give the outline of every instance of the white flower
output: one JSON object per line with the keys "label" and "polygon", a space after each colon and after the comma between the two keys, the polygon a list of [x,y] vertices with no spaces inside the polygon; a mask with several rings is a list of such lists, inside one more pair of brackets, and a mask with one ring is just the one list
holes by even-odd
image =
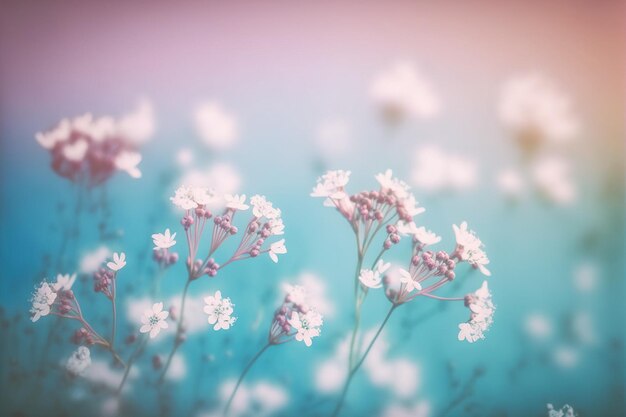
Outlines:
{"label": "white flower", "polygon": [[567,404],[560,409],[559,410],[555,409],[553,405],[549,403],[547,405],[548,413],[548,417],[576,417],[576,414],[573,408]]}
{"label": "white flower", "polygon": [[51,307],[55,301],[57,296],[52,287],[47,282],[43,281],[36,289],[31,298],[31,308],[30,310],[32,323],[38,321],[41,317],[46,316],[50,313]]}
{"label": "white flower", "polygon": [[332,171],[329,171],[317,179],[317,183],[310,195],[313,197],[325,197],[334,200],[340,200],[347,196],[344,189],[348,182],[351,172],[342,170],[336,170]]}
{"label": "white flower", "polygon": [[141,178],[142,174],[137,165],[141,162],[142,158],[141,154],[137,152],[131,151],[121,151],[115,158],[114,163],[117,169],[127,172],[131,177],[136,179]]}
{"label": "white flower", "polygon": [[273,262],[276,263],[278,262],[278,254],[283,254],[287,253],[287,249],[285,245],[284,246],[285,239],[278,240],[280,241],[275,242],[270,245],[269,255]]}
{"label": "white flower", "polygon": [[419,147],[414,154],[412,167],[411,178],[412,184],[421,189],[432,192],[451,191],[459,192],[465,190],[473,188],[477,183],[478,179],[478,169],[477,165],[473,160],[463,156],[451,153],[436,146],[429,146]]}
{"label": "white flower", "polygon": [[270,220],[269,221],[271,235],[283,235],[284,233],[284,227],[285,227],[281,218],[278,218]]}
{"label": "white flower", "polygon": [[495,307],[492,301],[492,297],[489,291],[487,281],[484,281],[481,287],[475,292],[466,296],[466,304],[470,310],[470,320],[459,325],[459,330],[458,341],[466,340],[471,343],[475,342],[479,339],[484,339],[484,334],[489,328],[493,322],[493,315],[495,311]]}
{"label": "white flower", "polygon": [[563,158],[556,156],[545,157],[537,161],[532,168],[532,178],[539,191],[547,198],[554,203],[564,205],[572,203],[577,198],[577,188],[572,177],[571,168],[569,162]]}
{"label": "white flower", "polygon": [[245,204],[246,197],[245,194],[240,195],[236,194],[235,195],[227,194],[224,197],[226,201],[226,207],[236,210],[240,210],[242,211],[246,210],[250,207]]}
{"label": "white flower", "polygon": [[503,87],[499,108],[500,118],[505,125],[516,133],[528,133],[540,136],[535,140],[545,140],[556,143],[563,143],[569,141],[577,135],[580,129],[579,122],[572,108],[571,100],[550,80],[541,74],[535,73],[530,73],[510,79]]}
{"label": "white flower", "polygon": [[290,302],[298,306],[306,306],[307,304],[306,299],[307,301],[307,292],[304,287],[299,285],[295,285],[285,284],[285,288],[287,293],[286,298],[285,296],[286,301]]}
{"label": "white flower", "polygon": [[62,147],[63,156],[67,159],[73,162],[79,162],[83,160],[87,152],[89,146],[86,140],[81,139],[71,143],[67,143]]}
{"label": "white flower", "polygon": [[154,234],[152,236],[153,242],[155,246],[154,249],[168,249],[176,244],[175,238],[177,233],[170,234],[170,230],[171,229],[167,228],[164,234],[160,233]]}
{"label": "white flower", "polygon": [[71,274],[73,275],[67,274],[63,275],[58,273],[57,277],[57,281],[54,285],[53,288],[55,292],[61,291],[69,291],[76,279],[76,274]]}
{"label": "white flower", "polygon": [[113,255],[113,261],[107,263],[107,267],[112,270],[114,271],[118,271],[123,268],[126,264],[125,257],[125,253],[119,253],[119,255],[116,251]]}
{"label": "white flower", "polygon": [[399,233],[403,235],[409,235],[413,236],[416,240],[425,246],[435,244],[441,241],[441,237],[437,235],[431,231],[426,230],[425,227],[417,227],[414,222],[409,222],[399,221],[396,226]]}
{"label": "white flower", "polygon": [[82,258],[80,262],[80,272],[84,274],[91,274],[97,271],[106,260],[112,255],[110,250],[105,246],[100,246],[100,247],[90,252],[85,253]]}
{"label": "white flower", "polygon": [[168,329],[168,324],[166,320],[169,316],[169,312],[163,310],[163,303],[154,303],[151,309],[145,311],[141,319],[142,325],[140,329],[141,333],[149,333],[151,338],[155,338],[162,329]]}
{"label": "white flower", "polygon": [[480,239],[476,236],[474,232],[468,229],[467,222],[463,221],[459,227],[453,224],[453,229],[456,237],[457,249],[462,260],[467,262],[475,268],[479,269],[484,275],[489,276],[491,275],[490,271],[484,266],[489,264],[489,260],[482,248],[483,245]]}
{"label": "white flower", "polygon": [[173,204],[185,210],[190,210],[207,204],[215,197],[209,189],[200,187],[193,187],[181,186],[176,191],[174,196],[169,199],[173,202]]}
{"label": "white flower", "polygon": [[381,107],[385,114],[395,119],[410,116],[421,118],[432,118],[442,110],[440,101],[429,82],[424,79],[410,63],[401,62],[396,64],[376,78],[372,84],[370,94],[375,103]]}
{"label": "white flower", "polygon": [[405,182],[393,177],[392,169],[387,169],[384,174],[380,173],[375,176],[376,179],[379,183],[383,192],[388,192],[394,195],[398,200],[403,200],[409,196],[409,192],[410,188]]}
{"label": "white flower", "polygon": [[71,356],[68,359],[66,365],[66,369],[69,374],[73,376],[78,376],[82,375],[91,364],[90,350],[84,346],[80,346],[77,350],[73,352]]}
{"label": "white flower", "polygon": [[406,291],[410,293],[414,290],[421,291],[422,287],[420,283],[414,280],[410,273],[404,269],[399,268],[397,272],[398,272],[400,282],[405,285]]}
{"label": "white flower", "polygon": [[303,341],[308,348],[312,343],[312,338],[320,335],[320,329],[323,323],[322,317],[316,310],[310,310],[306,313],[299,313],[294,311],[289,321],[290,325],[297,331],[295,337],[297,341]]}
{"label": "white flower", "polygon": [[230,113],[223,109],[221,105],[214,101],[209,101],[196,107],[194,114],[195,127],[199,136],[209,148],[217,150],[223,150],[231,147],[236,143],[238,135],[237,119]]}
{"label": "white flower", "polygon": [[234,305],[229,298],[222,298],[221,291],[217,290],[213,296],[208,296],[204,298],[205,304],[204,311],[208,316],[208,323],[213,324],[216,331],[222,329],[227,330],[236,322],[236,317],[231,317]]}
{"label": "white flower", "polygon": [[539,313],[532,313],[526,317],[524,325],[526,332],[531,336],[537,339],[546,339],[552,332],[552,324],[547,316]]}
{"label": "white flower", "polygon": [[146,99],[141,99],[136,110],[120,118],[117,124],[117,130],[122,138],[128,143],[132,145],[140,145],[144,143],[154,134],[155,128],[155,120],[153,107],[150,101]]}
{"label": "white flower", "polygon": [[497,185],[500,190],[506,197],[516,199],[521,197],[525,190],[526,185],[524,179],[517,170],[513,169],[506,169],[498,174],[496,179]]}
{"label": "white flower", "polygon": [[36,139],[40,145],[46,149],[50,149],[54,148],[56,144],[66,141],[69,137],[71,132],[71,122],[67,119],[63,119],[56,127],[51,130],[47,132],[40,132],[35,135]]}
{"label": "white flower", "polygon": [[369,288],[380,288],[382,285],[382,275],[390,268],[390,263],[385,263],[381,258],[377,263],[374,270],[366,269],[362,269],[359,276],[359,281],[365,286]]}
{"label": "white flower", "polygon": [[251,196],[250,202],[253,207],[253,215],[258,218],[264,217],[270,220],[276,220],[280,218],[281,212],[279,208],[274,208],[272,203],[267,200],[265,196],[257,195]]}

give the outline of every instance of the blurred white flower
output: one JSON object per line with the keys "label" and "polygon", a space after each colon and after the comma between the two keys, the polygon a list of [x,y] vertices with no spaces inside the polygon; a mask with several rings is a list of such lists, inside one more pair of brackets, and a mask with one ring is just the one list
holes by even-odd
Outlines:
{"label": "blurred white flower", "polygon": [[175,237],[176,237],[176,233],[171,234],[168,227],[163,234],[161,233],[153,234],[152,236],[153,242],[155,246],[154,249],[168,249],[176,244]]}
{"label": "blurred white flower", "polygon": [[[113,366],[110,360],[91,358],[91,366],[89,366],[81,376],[85,380],[89,382],[96,387],[103,386],[110,390],[114,390],[118,388],[123,377],[124,372],[124,368],[117,368]],[[125,386],[125,390],[126,392],[130,390],[133,385],[128,382],[136,380],[138,379],[140,367],[135,366],[129,371],[128,380]]]}
{"label": "blurred white flower", "polygon": [[231,317],[234,311],[234,305],[229,298],[222,298],[221,291],[217,290],[214,295],[205,297],[204,299],[206,306],[204,307],[204,311],[208,316],[208,320],[209,324],[214,324],[213,328],[217,331],[221,329],[227,330],[236,322],[236,317]]}
{"label": "blurred white flower", "polygon": [[571,368],[575,367],[578,363],[579,359],[579,354],[576,350],[571,347],[567,346],[560,346],[554,349],[553,356],[554,361],[557,365],[563,368]]}
{"label": "blurred white flower", "polygon": [[556,156],[548,156],[540,159],[532,166],[532,178],[535,185],[545,198],[556,204],[565,205],[572,203],[577,197],[577,189],[572,176],[570,164],[566,159]]}
{"label": "blurred white flower", "polygon": [[574,410],[571,406],[567,405],[564,406],[560,409],[555,409],[553,405],[549,403],[547,405],[548,413],[548,417],[576,417],[576,414]]}
{"label": "blurred white flower", "polygon": [[217,150],[222,150],[230,148],[236,143],[238,136],[238,128],[236,118],[218,103],[214,101],[208,101],[197,106],[194,112],[194,118],[196,130],[199,136],[210,149]]}
{"label": "blurred white flower", "polygon": [[585,344],[594,344],[597,339],[594,326],[592,315],[587,311],[578,311],[573,314],[571,325],[572,331],[577,340]]}
{"label": "blurred white flower", "polygon": [[392,404],[386,407],[383,411],[381,417],[428,417],[430,414],[431,408],[430,404],[426,401],[421,401],[411,406],[396,404]]}
{"label": "blurred white flower", "polygon": [[195,209],[195,208],[206,205],[214,199],[214,195],[213,190],[201,187],[180,186],[175,192],[175,196],[169,198],[174,205],[182,209],[187,210]]}
{"label": "blurred white flower", "polygon": [[179,149],[176,155],[176,160],[179,166],[183,168],[189,167],[193,162],[194,160],[194,155],[192,150],[188,148],[183,148]]}
{"label": "blurred white flower", "polygon": [[[510,129],[517,135],[521,135],[520,139],[533,142],[548,141],[558,143],[569,141],[579,133],[579,122],[573,111],[570,99],[549,79],[538,73],[531,73],[519,76],[510,79],[503,85],[499,106],[500,117],[505,126]],[[527,143],[534,147],[537,143]]]}
{"label": "blurred white flower", "polygon": [[31,297],[31,307],[30,311],[31,317],[31,321],[34,322],[38,321],[42,317],[47,316],[51,311],[51,307],[54,303],[57,297],[56,293],[50,285],[46,281],[42,281]]}
{"label": "blurred white flower", "polygon": [[65,158],[73,162],[79,162],[83,160],[86,154],[89,147],[87,141],[83,140],[78,140],[72,143],[67,143],[63,146],[62,151]]}
{"label": "blurred white flower", "polygon": [[496,182],[499,189],[506,198],[515,199],[519,199],[524,193],[526,188],[526,184],[524,179],[520,173],[514,169],[506,169],[499,173],[496,178]]}
{"label": "blurred white flower", "polygon": [[327,121],[321,124],[318,129],[316,139],[316,145],[320,154],[326,158],[331,158],[347,154],[351,148],[352,144],[352,133],[349,124],[343,120],[333,120],[331,121]]}
{"label": "blurred white flower", "polygon": [[417,148],[413,160],[411,177],[413,185],[426,191],[432,192],[451,191],[457,192],[467,190],[475,187],[478,181],[478,167],[474,161],[464,156],[453,154],[435,146],[430,145]]}
{"label": "blurred white flower", "polygon": [[281,239],[280,241],[274,242],[270,245],[269,255],[273,262],[276,263],[278,262],[278,254],[283,254],[287,253],[287,249],[284,243],[285,243],[285,239]]}
{"label": "blurred white flower", "polygon": [[114,163],[117,169],[123,171],[127,172],[131,177],[136,179],[141,178],[142,174],[137,165],[141,162],[142,158],[141,154],[137,152],[131,151],[121,151],[115,158]]}
{"label": "blurred white flower", "polygon": [[220,162],[211,165],[208,169],[204,170],[193,169],[184,173],[179,183],[187,185],[189,187],[209,187],[214,197],[205,203],[209,209],[214,210],[225,208],[225,202],[221,196],[228,194],[237,194],[241,186],[242,180],[238,171],[233,165],[226,163]]}
{"label": "blurred white flower", "polygon": [[134,145],[140,145],[146,142],[155,133],[155,120],[153,107],[150,101],[146,99],[142,99],[139,103],[137,109],[133,112],[126,115],[120,118],[117,124],[117,128],[123,138],[128,142]]}
{"label": "blurred white flower", "polygon": [[[254,384],[241,384],[235,397],[231,405],[229,416],[236,417],[251,415],[262,417],[274,415],[281,409],[287,405],[289,398],[288,392],[276,385],[264,381],[260,381]],[[219,396],[224,403],[227,401],[234,388],[236,380],[230,380],[219,386]],[[218,413],[202,417],[215,417],[222,416],[222,414]]]}
{"label": "blurred white flower", "polygon": [[169,369],[166,375],[166,379],[172,381],[182,381],[187,374],[187,366],[184,355],[179,352],[172,357],[172,361]]}
{"label": "blurred white flower", "polygon": [[101,266],[112,254],[110,250],[105,246],[101,246],[96,249],[92,251],[85,253],[82,258],[80,262],[79,271],[84,274],[90,274],[98,270]]}
{"label": "blurred white flower", "polygon": [[84,346],[80,346],[77,350],[73,352],[71,356],[68,359],[66,365],[66,369],[69,374],[73,376],[78,376],[83,375],[87,368],[91,365],[91,361],[90,350]]}
{"label": "blurred white flower", "polygon": [[544,339],[550,336],[552,332],[552,325],[549,319],[545,315],[538,313],[530,313],[526,318],[524,324],[525,329],[528,334],[532,337],[539,339]]}
{"label": "blurred white flower", "polygon": [[76,274],[57,274],[57,280],[53,287],[54,291],[57,292],[61,290],[64,291],[69,291],[74,283],[76,279]]}
{"label": "blurred white flower", "polygon": [[597,266],[590,262],[584,262],[576,267],[574,274],[574,284],[576,289],[581,292],[586,293],[590,292],[594,290],[597,284],[598,278],[598,273]]}
{"label": "blurred white flower", "polygon": [[386,71],[377,76],[372,83],[370,90],[370,96],[386,118],[392,122],[403,120],[410,117],[426,119],[431,118],[439,114],[441,110],[441,103],[432,86],[416,69],[411,63],[399,62],[392,66]]}
{"label": "blurred white flower", "polygon": [[125,257],[126,257],[124,252],[120,253],[115,252],[113,255],[113,261],[111,261],[107,263],[107,267],[113,271],[118,271],[123,268],[126,264]]}
{"label": "blurred white flower", "polygon": [[316,306],[316,310],[320,312],[323,316],[332,316],[335,311],[335,307],[327,294],[327,289],[326,282],[319,276],[311,272],[303,272],[294,279],[288,280],[291,282],[295,282],[299,285],[293,285],[289,283],[285,282],[281,285],[283,292],[290,293],[290,288],[298,287],[306,290],[308,304]]}
{"label": "blurred white flower", "polygon": [[169,316],[169,312],[163,310],[163,303],[154,303],[152,308],[145,311],[142,317],[142,325],[140,329],[140,333],[149,333],[151,339],[152,338],[156,337],[162,329],[168,329],[168,324],[166,320]]}

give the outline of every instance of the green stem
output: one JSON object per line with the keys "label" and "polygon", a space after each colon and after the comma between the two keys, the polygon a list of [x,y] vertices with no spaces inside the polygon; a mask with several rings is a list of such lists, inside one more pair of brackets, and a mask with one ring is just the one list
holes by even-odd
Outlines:
{"label": "green stem", "polygon": [[232,403],[238,390],[238,389],[244,378],[254,364],[259,358],[271,345],[270,343],[267,343],[250,361],[246,366],[243,371],[238,380],[228,400],[224,409],[224,416],[227,416]]}
{"label": "green stem", "polygon": [[362,300],[360,299],[359,288],[359,277],[363,261],[363,256],[359,248],[357,261],[354,280],[355,289],[354,287],[355,295],[355,312],[354,310],[355,317],[354,326],[352,332],[350,345],[349,352],[349,357],[348,370],[352,369],[352,365],[354,354],[355,344],[358,331],[360,325]]}
{"label": "green stem", "polygon": [[341,410],[345,401],[350,384],[354,376],[363,363],[367,357],[377,339],[391,316],[397,305],[392,305],[386,316],[384,320],[381,324],[373,338],[370,342],[363,355],[359,361],[357,362],[355,366],[351,368],[343,388],[339,401],[336,406],[333,412],[332,417],[337,417]]}

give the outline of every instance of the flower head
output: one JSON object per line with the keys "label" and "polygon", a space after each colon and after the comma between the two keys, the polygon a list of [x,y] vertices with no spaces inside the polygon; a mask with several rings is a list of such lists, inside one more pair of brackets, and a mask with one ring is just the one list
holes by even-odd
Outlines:
{"label": "flower head", "polygon": [[236,317],[232,317],[234,309],[234,305],[229,298],[222,298],[221,291],[217,290],[213,296],[208,296],[204,298],[205,304],[204,311],[208,316],[208,323],[214,325],[213,327],[216,331],[221,329],[228,330],[236,321]]}
{"label": "flower head", "polygon": [[125,257],[125,253],[117,253],[117,252],[113,254],[113,261],[107,263],[107,267],[113,271],[118,271],[123,268],[126,264]]}
{"label": "flower head", "polygon": [[468,229],[467,222],[462,222],[460,226],[453,225],[453,229],[455,234],[458,254],[461,260],[466,261],[475,268],[479,269],[484,275],[489,276],[491,275],[490,271],[484,266],[490,263],[486,254],[482,248],[483,245],[480,239],[475,235],[474,231]]}
{"label": "flower head", "polygon": [[344,189],[348,182],[351,172],[342,170],[336,170],[332,171],[329,171],[317,179],[317,183],[310,195],[313,197],[325,197],[334,200],[340,200],[347,196]]}
{"label": "flower head", "polygon": [[163,310],[163,302],[153,304],[152,308],[145,311],[141,319],[142,325],[140,329],[140,333],[148,333],[149,331],[150,338],[156,337],[161,330],[168,328],[168,324],[166,320],[169,316],[169,312]]}
{"label": "flower head", "polygon": [[57,295],[52,286],[45,281],[43,281],[35,290],[31,298],[31,308],[30,310],[32,322],[36,322],[42,317],[47,315],[51,312],[51,307],[54,303],[57,297]]}
{"label": "flower head", "polygon": [[114,161],[114,163],[117,169],[127,172],[131,177],[136,179],[141,178],[142,174],[137,165],[141,162],[142,158],[141,154],[137,152],[133,151],[123,151],[118,154]]}
{"label": "flower head", "polygon": [[226,207],[231,209],[245,211],[250,207],[245,204],[246,196],[245,194],[240,195],[236,194],[235,195],[227,194],[224,197],[226,201]]}
{"label": "flower head", "polygon": [[214,198],[212,191],[206,188],[181,186],[176,191],[174,196],[170,198],[170,199],[174,205],[185,210],[191,210],[207,204]]}
{"label": "flower head", "polygon": [[279,208],[274,208],[272,203],[267,200],[265,196],[255,195],[251,197],[250,201],[253,207],[253,215],[258,218],[264,217],[270,220],[274,220],[280,218],[281,212]]}
{"label": "flower head", "polygon": [[269,255],[273,262],[277,263],[278,261],[278,254],[283,254],[287,253],[287,249],[284,243],[285,243],[285,239],[282,239],[276,242],[275,242],[270,245]]}
{"label": "flower head", "polygon": [[82,375],[91,364],[90,350],[86,346],[81,346],[75,351],[74,351],[67,361],[66,365],[66,369],[68,373],[72,376],[78,376]]}
{"label": "flower head", "polygon": [[175,237],[176,237],[176,233],[171,234],[168,227],[163,234],[161,233],[153,234],[152,236],[153,242],[155,246],[154,248],[155,250],[160,249],[168,249],[176,244]]}
{"label": "flower head", "polygon": [[57,282],[53,286],[53,290],[56,292],[63,291],[67,291],[71,290],[71,288],[76,279],[76,274],[57,274]]}
{"label": "flower head", "polygon": [[400,282],[405,285],[406,291],[410,293],[414,290],[421,291],[422,288],[421,284],[414,279],[410,272],[405,270],[406,269],[399,268],[397,272],[399,277]]}
{"label": "flower head", "polygon": [[312,338],[320,335],[320,331],[323,321],[321,314],[314,310],[310,310],[305,313],[300,313],[293,311],[290,320],[289,318],[289,323],[297,332],[295,336],[297,341],[303,341],[307,347],[312,345]]}
{"label": "flower head", "polygon": [[459,332],[458,337],[459,341],[466,340],[471,343],[484,338],[484,334],[489,328],[493,322],[493,315],[495,311],[495,307],[492,301],[492,297],[488,287],[487,281],[484,281],[481,287],[473,293],[469,294],[465,297],[465,303],[470,311],[470,320],[459,325]]}
{"label": "flower head", "polygon": [[359,280],[365,287],[372,288],[380,288],[382,285],[382,275],[387,271],[390,266],[390,263],[385,263],[381,258],[377,263],[373,270],[369,269],[362,269],[359,276]]}

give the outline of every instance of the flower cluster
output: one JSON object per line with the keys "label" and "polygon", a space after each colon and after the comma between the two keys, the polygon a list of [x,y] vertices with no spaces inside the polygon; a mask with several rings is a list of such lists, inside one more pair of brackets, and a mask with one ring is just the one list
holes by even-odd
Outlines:
{"label": "flower cluster", "polygon": [[465,296],[465,305],[470,309],[470,318],[467,322],[459,324],[459,332],[458,337],[459,341],[466,340],[471,343],[484,338],[484,334],[489,328],[493,321],[493,315],[495,311],[495,307],[492,301],[492,297],[488,288],[488,284],[485,280],[479,290]]}
{"label": "flower cluster", "polygon": [[323,322],[323,317],[319,312],[308,304],[306,290],[300,286],[288,286],[286,295],[280,308],[276,310],[270,329],[268,337],[268,344],[273,345],[285,343],[293,339],[304,342],[306,346],[311,346],[313,338],[320,335]]}
{"label": "flower cluster", "polygon": [[73,181],[86,181],[88,185],[97,185],[107,180],[117,171],[124,171],[134,178],[141,178],[141,172],[137,166],[141,160],[141,155],[138,151],[138,146],[150,137],[154,131],[152,110],[149,103],[143,102],[137,111],[117,120],[111,117],[94,118],[90,113],[70,119],[63,119],[55,127],[48,131],[37,133],[36,138],[39,144],[50,152],[52,159],[52,168],[59,175]]}
{"label": "flower cluster", "polygon": [[556,410],[552,404],[547,404],[548,413],[548,417],[574,417],[577,415],[572,407],[568,405],[564,405],[561,409]]}
{"label": "flower cluster", "polygon": [[205,297],[204,299],[205,303],[204,311],[208,316],[208,323],[214,325],[213,329],[217,331],[221,329],[228,330],[236,321],[236,317],[232,317],[234,310],[234,305],[229,298],[222,298],[221,291],[217,290],[214,295]]}
{"label": "flower cluster", "polygon": [[51,313],[51,309],[57,297],[56,293],[51,285],[45,281],[43,281],[36,288],[31,298],[31,308],[30,310],[32,322],[36,322],[42,317],[46,316]]}
{"label": "flower cluster", "polygon": [[175,236],[176,238],[176,233],[171,234],[169,227],[164,233],[157,233],[152,235],[154,245],[153,252],[153,260],[162,268],[166,268],[176,263],[179,257],[177,253],[170,250],[176,243]]}
{"label": "flower cluster", "polygon": [[91,364],[91,360],[90,351],[87,347],[83,346],[79,346],[77,350],[72,353],[72,354],[68,359],[66,365],[66,370],[70,376],[76,377],[82,375]]}
{"label": "flower cluster", "polygon": [[[278,255],[287,252],[283,239],[268,245],[267,241],[270,237],[284,234],[284,226],[281,216],[281,211],[277,208],[263,196],[255,195],[249,200],[252,207],[252,216],[244,230],[239,245],[230,258],[223,264],[218,264],[211,256],[228,238],[239,233],[239,228],[233,224],[235,215],[238,211],[247,211],[250,207],[246,202],[246,195],[225,195],[224,199],[226,203],[224,211],[219,215],[214,216],[206,206],[216,197],[212,191],[204,188],[195,188],[183,186],[179,188],[171,199],[174,205],[185,210],[181,223],[184,227],[189,247],[189,255],[187,262],[190,279],[196,279],[204,275],[215,276],[220,269],[232,262],[243,259],[256,257],[262,253],[267,253],[274,262],[278,262]],[[208,254],[202,259],[197,259],[200,241],[208,221],[212,217],[214,224]],[[159,235],[160,242],[169,244],[173,237],[167,239],[164,234],[162,239]]]}
{"label": "flower cluster", "polygon": [[106,263],[107,268],[101,267],[93,274],[94,287],[94,291],[102,293],[111,300],[113,300],[115,296],[115,281],[118,271],[122,269],[126,264],[125,257],[125,253],[114,253],[112,261]]}

